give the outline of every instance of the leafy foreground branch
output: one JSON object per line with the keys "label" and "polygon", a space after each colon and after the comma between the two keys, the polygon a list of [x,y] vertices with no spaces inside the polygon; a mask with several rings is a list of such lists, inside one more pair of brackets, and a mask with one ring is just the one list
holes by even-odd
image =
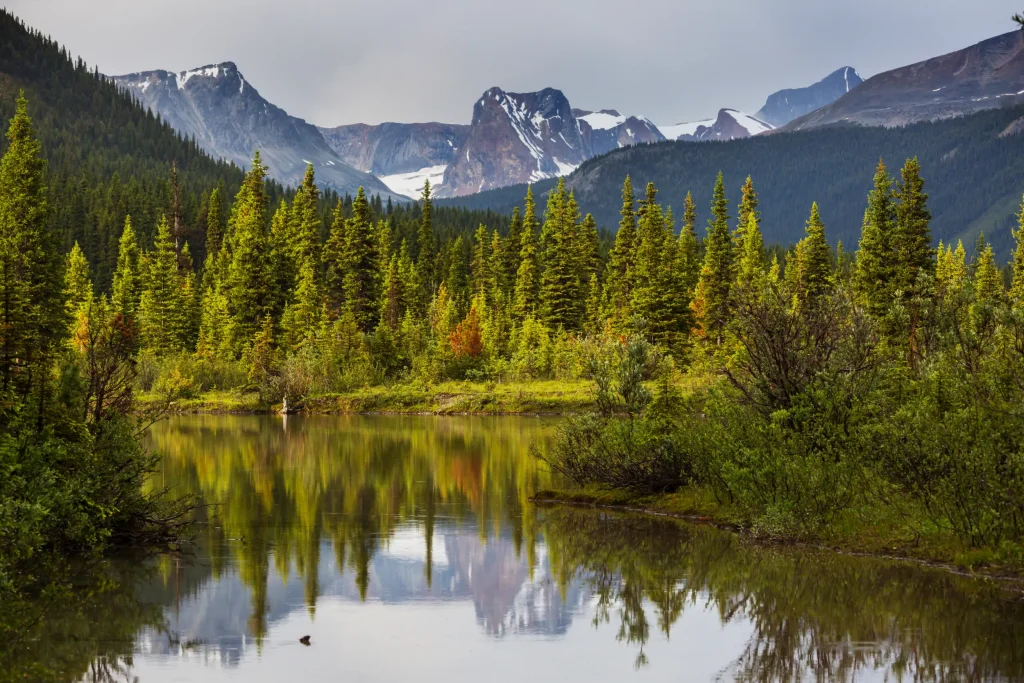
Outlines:
{"label": "leafy foreground branch", "polygon": [[0,163],[0,606],[0,670],[5,650],[19,647],[27,597],[40,595],[52,601],[71,597],[70,582],[74,569],[97,563],[112,546],[173,544],[185,533],[192,505],[190,500],[164,502],[163,491],[145,490],[156,460],[140,444],[142,425],[131,417],[138,345],[133,324],[110,306],[105,297],[95,300],[75,287],[76,253],[71,253],[65,270],[49,227],[45,168],[23,98],[7,134],[9,146]]}

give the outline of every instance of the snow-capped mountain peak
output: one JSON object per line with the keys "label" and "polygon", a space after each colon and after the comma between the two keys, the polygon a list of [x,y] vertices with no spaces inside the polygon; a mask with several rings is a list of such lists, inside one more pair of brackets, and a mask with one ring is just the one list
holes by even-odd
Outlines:
{"label": "snow-capped mountain peak", "polygon": [[755,136],[773,129],[772,125],[757,118],[734,109],[726,108],[720,110],[716,118],[702,121],[663,126],[660,129],[668,139],[675,140],[706,141],[724,141]]}

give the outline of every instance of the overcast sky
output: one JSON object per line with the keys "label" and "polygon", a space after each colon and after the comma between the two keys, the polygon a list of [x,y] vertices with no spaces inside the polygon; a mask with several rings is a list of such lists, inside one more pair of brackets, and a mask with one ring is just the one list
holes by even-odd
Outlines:
{"label": "overcast sky", "polygon": [[520,93],[550,86],[563,90],[575,108],[614,108],[667,124],[707,118],[726,106],[754,113],[772,91],[811,84],[838,67],[850,65],[866,76],[961,48],[1013,29],[1009,16],[1024,9],[1024,0],[628,0],[341,0],[336,2],[236,0],[6,0],[7,8],[109,75],[160,68],[174,71],[231,60],[264,97],[291,113],[317,124],[436,121],[469,123],[475,98],[492,85]]}

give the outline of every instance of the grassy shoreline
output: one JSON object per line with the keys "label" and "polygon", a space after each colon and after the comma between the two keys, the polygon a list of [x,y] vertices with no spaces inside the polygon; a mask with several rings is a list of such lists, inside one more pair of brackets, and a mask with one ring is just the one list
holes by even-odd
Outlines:
{"label": "grassy shoreline", "polygon": [[[294,407],[300,414],[361,414],[494,415],[565,415],[585,412],[593,408],[593,383],[588,381],[545,381],[501,384],[490,382],[464,382],[441,382],[435,385],[413,384],[369,387],[349,392],[308,397]],[[263,414],[277,412],[282,406],[263,403],[255,392],[211,391],[191,397],[175,400],[168,410],[174,414]],[[144,393],[139,399],[143,407],[160,403],[159,396]]]}
{"label": "grassy shoreline", "polygon": [[989,579],[1007,580],[1024,585],[1024,563],[1006,559],[993,549],[964,550],[952,533],[936,529],[915,529],[907,521],[880,514],[876,509],[853,514],[845,521],[831,527],[826,535],[812,539],[761,534],[744,522],[741,512],[734,506],[718,503],[710,493],[696,488],[686,488],[671,494],[639,495],[625,491],[594,486],[577,490],[540,490],[530,500],[539,505],[567,505],[600,508],[673,518],[714,526],[750,536],[765,543],[813,547],[848,554],[911,562],[937,567],[963,575]]}

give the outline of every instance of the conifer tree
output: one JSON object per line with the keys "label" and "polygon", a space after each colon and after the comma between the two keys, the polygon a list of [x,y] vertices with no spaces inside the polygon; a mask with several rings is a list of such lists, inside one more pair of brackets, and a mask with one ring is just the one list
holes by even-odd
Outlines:
{"label": "conifer tree", "polygon": [[76,241],[65,260],[64,293],[67,319],[71,321],[71,332],[73,337],[79,325],[79,319],[87,315],[93,300],[93,288],[90,276],[88,262],[78,243]]}
{"label": "conifer tree", "polygon": [[206,255],[208,263],[214,263],[222,247],[224,230],[222,212],[222,198],[219,185],[211,193],[208,200],[206,238]]}
{"label": "conifer tree", "polygon": [[825,234],[825,227],[821,219],[816,201],[812,206],[810,216],[806,224],[806,235],[802,242],[802,248],[796,266],[799,284],[799,295],[803,301],[812,302],[817,300],[828,288],[831,281],[832,271],[830,251]]}
{"label": "conifer tree", "polygon": [[927,207],[927,195],[924,191],[924,182],[920,175],[920,166],[916,157],[907,160],[901,172],[901,180],[898,184],[894,196],[898,203],[895,207],[895,220],[892,237],[893,275],[893,290],[903,292],[907,298],[915,295],[919,271],[933,269],[930,227],[931,215]]}
{"label": "conifer tree", "polygon": [[628,174],[623,184],[621,216],[619,227],[610,255],[605,284],[606,315],[625,321],[629,316],[628,308],[631,297],[632,260],[637,229],[634,194],[630,178]]}
{"label": "conifer tree", "polygon": [[886,169],[884,161],[880,160],[876,171],[873,188],[869,195],[857,257],[854,284],[856,290],[867,303],[871,313],[877,317],[884,316],[892,300],[893,255],[892,250],[892,234],[895,217],[892,187],[893,182]]}
{"label": "conifer tree", "polygon": [[508,233],[504,240],[503,261],[504,259],[502,286],[510,295],[514,291],[520,260],[520,253],[523,229],[523,222],[518,205],[513,210]]}
{"label": "conifer tree", "polygon": [[311,264],[318,264],[320,260],[320,242],[321,222],[319,212],[320,191],[316,184],[313,164],[308,164],[304,178],[294,197],[290,213],[290,219],[292,223],[291,234],[291,248],[296,274],[307,261]]}
{"label": "conifer tree", "polygon": [[17,389],[23,396],[38,388],[38,419],[41,427],[47,371],[33,371],[45,367],[67,330],[67,321],[63,304],[63,276],[60,259],[47,227],[49,212],[45,174],[45,163],[41,157],[41,147],[28,114],[28,105],[22,92],[17,99],[15,114],[7,132],[8,147],[0,163],[0,372],[2,376],[2,390]]}
{"label": "conifer tree", "polygon": [[372,238],[370,208],[361,186],[353,203],[353,214],[348,223],[344,256],[345,273],[344,278],[344,310],[351,315],[359,329],[366,333],[376,325],[377,299],[375,290],[376,274],[375,270],[376,260],[375,246]]}
{"label": "conifer tree", "polygon": [[393,332],[397,332],[402,316],[402,286],[399,276],[399,259],[397,255],[392,255],[383,283],[381,299],[380,324],[386,326]]}
{"label": "conifer tree", "polygon": [[739,259],[736,284],[740,287],[751,287],[756,288],[766,273],[766,266],[763,239],[756,218],[748,214],[748,225],[742,232],[742,241],[739,247]]}
{"label": "conifer tree", "polygon": [[1010,296],[1015,307],[1020,308],[1024,308],[1024,199],[1022,199],[1022,203],[1018,219],[1018,228],[1013,233],[1016,243],[1012,265],[1012,280],[1010,292]]}
{"label": "conifer tree", "polygon": [[994,304],[999,302],[1004,297],[1003,279],[995,263],[994,253],[990,244],[985,243],[983,235],[979,240],[978,258],[974,270],[972,281],[976,301]]}
{"label": "conifer tree", "polygon": [[494,284],[493,274],[491,270],[490,248],[490,240],[487,228],[482,223],[475,231],[470,268],[472,279],[472,293],[474,297],[482,295],[488,296]]}
{"label": "conifer tree", "polygon": [[196,290],[196,280],[189,244],[185,242],[179,258],[179,269],[176,295],[171,301],[170,318],[169,322],[174,335],[176,348],[193,350],[196,346],[200,316],[198,294]]}
{"label": "conifer tree", "polygon": [[532,188],[528,187],[525,202],[525,211],[519,250],[519,264],[517,270],[513,306],[513,314],[517,320],[521,320],[536,311],[539,296],[539,266],[537,258],[537,221],[535,215],[535,205],[532,193]]}
{"label": "conifer tree", "polygon": [[275,316],[280,313],[295,287],[298,264],[298,257],[292,212],[282,197],[272,217],[269,236],[270,252],[268,266],[272,284],[272,306],[268,309],[268,313]]}
{"label": "conifer tree", "polygon": [[722,173],[718,173],[712,203],[713,219],[709,221],[706,251],[692,306],[701,337],[717,346],[722,344],[724,331],[730,317],[730,300],[733,277],[733,246],[728,224],[728,207]]}
{"label": "conifer tree", "polygon": [[177,336],[174,327],[174,314],[180,298],[177,259],[168,221],[164,215],[158,225],[154,240],[154,248],[149,260],[149,265],[144,290],[141,296],[138,313],[140,332],[143,346],[156,353],[167,353],[177,349]]}
{"label": "conifer tree", "polygon": [[577,330],[582,323],[582,313],[586,301],[580,301],[580,287],[577,263],[576,231],[579,212],[574,197],[565,194],[564,179],[560,178],[555,190],[550,194],[542,232],[541,265],[540,317],[551,331],[561,327],[568,331]]}
{"label": "conifer tree", "polygon": [[339,198],[335,211],[334,217],[327,242],[324,247],[323,254],[325,269],[325,297],[328,309],[334,317],[339,316],[345,299],[344,288],[344,281],[346,269],[345,254],[348,221],[345,217],[342,202]]}
{"label": "conifer tree", "polygon": [[691,295],[697,284],[701,265],[701,243],[696,231],[696,208],[690,192],[688,192],[684,201],[684,216],[678,240],[678,255],[681,260],[681,266],[679,273],[685,287]]}
{"label": "conifer tree", "polygon": [[416,271],[420,280],[420,294],[418,300],[423,309],[432,300],[436,286],[436,249],[434,232],[433,228],[431,190],[429,180],[426,179],[421,197],[421,218],[418,231]]}
{"label": "conifer tree", "polygon": [[451,243],[448,253],[448,261],[449,265],[445,280],[447,287],[449,303],[460,320],[463,314],[468,308],[470,300],[470,287],[469,276],[464,256],[465,246],[461,234]]}
{"label": "conifer tree", "polygon": [[227,274],[227,293],[232,315],[232,327],[235,337],[233,341],[236,352],[250,342],[275,305],[273,275],[270,271],[269,242],[267,231],[267,200],[265,186],[266,167],[262,164],[258,151],[232,206],[231,228],[231,260]]}
{"label": "conifer tree", "polygon": [[320,290],[318,274],[312,259],[307,257],[302,260],[296,284],[293,300],[288,306],[287,315],[288,324],[283,326],[290,344],[295,347],[314,337],[321,325],[321,314],[323,307],[323,302]]}
{"label": "conifer tree", "polygon": [[742,249],[744,238],[743,234],[749,224],[750,217],[752,214],[760,230],[761,215],[758,209],[758,198],[752,182],[752,178],[748,176],[742,188],[741,200],[738,209],[738,217],[737,227],[734,235],[734,239],[738,248]]}
{"label": "conifer tree", "polygon": [[656,201],[657,191],[653,183],[648,183],[639,213],[639,222],[634,245],[632,260],[634,273],[631,279],[631,293],[629,307],[631,313],[640,317],[647,323],[648,329],[653,335],[660,336],[666,327],[665,310],[660,306],[662,269],[667,265],[663,260],[665,250],[664,219],[661,208]]}
{"label": "conifer tree", "polygon": [[198,356],[210,360],[221,358],[225,359],[233,357],[232,344],[232,333],[230,329],[231,321],[227,298],[218,290],[211,286],[204,291],[201,306],[201,318],[196,352]]}
{"label": "conifer tree", "polygon": [[135,233],[132,227],[130,216],[126,216],[123,231],[119,241],[119,249],[117,263],[113,278],[111,301],[114,310],[122,315],[125,320],[134,321],[136,316],[141,294],[141,278],[139,258],[139,249]]}

